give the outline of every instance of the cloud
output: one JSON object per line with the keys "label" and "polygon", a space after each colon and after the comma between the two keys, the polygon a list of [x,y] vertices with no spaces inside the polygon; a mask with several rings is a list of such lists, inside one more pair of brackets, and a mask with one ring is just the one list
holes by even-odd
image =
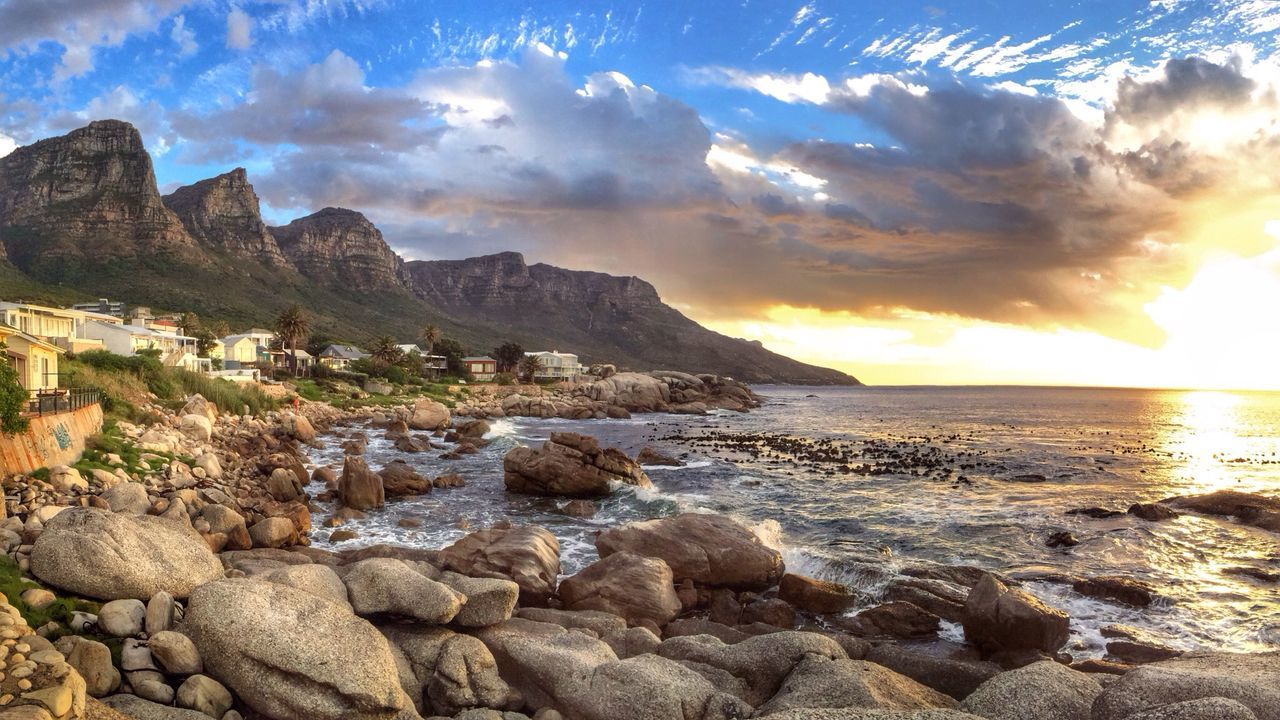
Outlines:
{"label": "cloud", "polygon": [[64,80],[85,74],[93,69],[93,50],[100,46],[119,46],[130,34],[154,31],[168,18],[189,4],[189,0],[10,0],[0,5],[0,48],[12,52],[31,52],[48,40],[62,46],[61,59],[54,72],[54,80]]}
{"label": "cloud", "polygon": [[175,18],[170,37],[179,47],[179,55],[183,57],[187,57],[195,54],[198,50],[199,46],[196,40],[194,31],[186,27],[185,22],[185,16],[180,15]]}
{"label": "cloud", "polygon": [[253,19],[238,7],[233,7],[227,16],[226,46],[231,49],[244,50],[248,49],[252,43],[252,37]]}
{"label": "cloud", "polygon": [[1162,118],[1188,107],[1200,109],[1210,106],[1219,109],[1232,109],[1249,102],[1256,87],[1256,82],[1241,73],[1241,62],[1238,57],[1226,64],[1220,65],[1198,57],[1169,60],[1164,66],[1162,76],[1152,81],[1142,81],[1128,76],[1119,81],[1116,100],[1110,117],[1113,122],[1125,122],[1133,124]]}
{"label": "cloud", "polygon": [[825,77],[812,73],[796,75],[765,73],[750,73],[739,69],[719,66],[709,66],[697,68],[685,68],[682,74],[685,82],[695,85],[713,85],[752,90],[785,103],[807,102],[813,104],[822,104],[826,102],[831,91],[830,85]]}
{"label": "cloud", "polygon": [[0,132],[0,158],[4,157],[18,147],[17,142],[12,138]]}

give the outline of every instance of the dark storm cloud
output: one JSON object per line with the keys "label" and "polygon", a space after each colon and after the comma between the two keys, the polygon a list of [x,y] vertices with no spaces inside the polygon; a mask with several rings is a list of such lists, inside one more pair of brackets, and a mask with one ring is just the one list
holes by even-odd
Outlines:
{"label": "dark storm cloud", "polygon": [[1256,82],[1242,74],[1240,61],[1236,59],[1221,65],[1196,57],[1168,60],[1163,69],[1163,76],[1157,80],[1145,82],[1129,77],[1120,80],[1110,120],[1133,123],[1160,119],[1184,107],[1202,108],[1208,105],[1224,108],[1238,107],[1248,102],[1257,86]]}

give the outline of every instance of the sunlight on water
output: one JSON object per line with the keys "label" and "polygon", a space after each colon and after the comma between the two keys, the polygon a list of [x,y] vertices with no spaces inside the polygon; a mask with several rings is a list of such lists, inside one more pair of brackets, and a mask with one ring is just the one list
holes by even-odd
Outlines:
{"label": "sunlight on water", "polygon": [[1192,482],[1196,492],[1210,492],[1228,488],[1234,483],[1224,465],[1224,455],[1242,444],[1237,432],[1238,425],[1236,409],[1243,399],[1239,395],[1224,392],[1194,391],[1181,395],[1182,411],[1176,422],[1176,429],[1169,441],[1181,454],[1182,471]]}

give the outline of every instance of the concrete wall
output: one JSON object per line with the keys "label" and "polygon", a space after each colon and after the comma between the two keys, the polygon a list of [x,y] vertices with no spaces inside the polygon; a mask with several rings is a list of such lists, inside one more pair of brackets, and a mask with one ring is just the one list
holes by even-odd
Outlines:
{"label": "concrete wall", "polygon": [[15,473],[26,473],[42,467],[73,463],[81,457],[87,439],[102,431],[103,415],[100,404],[93,404],[73,411],[30,418],[30,426],[26,432],[13,435],[0,434],[0,475]]}

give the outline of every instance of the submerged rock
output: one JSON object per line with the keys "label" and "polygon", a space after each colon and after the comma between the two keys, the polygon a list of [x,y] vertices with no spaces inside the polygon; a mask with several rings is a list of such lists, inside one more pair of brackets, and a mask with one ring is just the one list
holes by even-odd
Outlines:
{"label": "submerged rock", "polygon": [[1235,517],[1239,522],[1280,534],[1280,499],[1259,495],[1227,490],[1217,492],[1203,495],[1175,497],[1164,500],[1161,503],[1173,508],[1189,510],[1204,514]]}

